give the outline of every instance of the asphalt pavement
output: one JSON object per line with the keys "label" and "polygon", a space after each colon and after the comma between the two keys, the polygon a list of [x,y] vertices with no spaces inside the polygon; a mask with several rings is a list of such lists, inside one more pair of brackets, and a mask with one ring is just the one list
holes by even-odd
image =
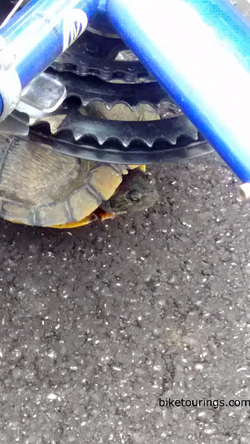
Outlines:
{"label": "asphalt pavement", "polygon": [[250,442],[250,398],[249,385],[250,259],[249,250],[250,204],[242,204],[237,197],[237,179],[218,157],[213,154],[187,163],[160,165],[149,168],[159,189],[159,202],[143,213],[67,231],[27,227],[0,221],[0,442],[11,444],[123,443],[128,444],[147,443],[246,444]]}

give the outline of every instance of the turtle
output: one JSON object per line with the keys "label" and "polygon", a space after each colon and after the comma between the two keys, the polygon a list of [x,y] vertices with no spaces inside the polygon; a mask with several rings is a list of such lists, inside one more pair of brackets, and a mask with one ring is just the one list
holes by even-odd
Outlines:
{"label": "turtle", "polygon": [[[0,217],[9,221],[34,226],[58,228],[72,228],[85,225],[97,219],[103,220],[114,217],[119,214],[147,208],[153,204],[157,198],[155,184],[150,175],[146,174],[144,166],[134,165],[108,164],[72,157],[55,152],[46,145],[38,144],[16,137],[8,137],[0,134]],[[118,189],[126,175],[127,177],[122,188]]]}

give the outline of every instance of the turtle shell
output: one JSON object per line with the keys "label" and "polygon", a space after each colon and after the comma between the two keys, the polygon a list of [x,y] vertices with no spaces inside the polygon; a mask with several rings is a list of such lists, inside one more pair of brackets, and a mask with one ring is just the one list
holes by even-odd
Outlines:
{"label": "turtle shell", "polygon": [[128,169],[133,169],[137,166],[130,166],[111,164],[105,164],[71,157],[53,152],[51,150],[18,138],[8,138],[0,135],[0,216],[9,221],[38,226],[48,226],[66,224],[70,222],[76,222],[87,217],[98,208],[103,201],[108,201],[122,181],[124,175],[128,173]]}

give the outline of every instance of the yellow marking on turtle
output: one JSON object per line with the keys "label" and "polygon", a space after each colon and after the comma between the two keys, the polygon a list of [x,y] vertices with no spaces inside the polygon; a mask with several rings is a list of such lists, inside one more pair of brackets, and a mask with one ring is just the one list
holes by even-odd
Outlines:
{"label": "yellow marking on turtle", "polygon": [[129,169],[134,169],[139,168],[142,172],[146,172],[146,165],[129,165]]}
{"label": "yellow marking on turtle", "polygon": [[95,213],[93,213],[89,216],[88,216],[77,222],[72,222],[64,224],[59,225],[55,225],[51,226],[51,228],[58,229],[71,229],[76,228],[87,225],[97,220],[97,217],[95,217]]}
{"label": "yellow marking on turtle", "polygon": [[106,220],[113,219],[117,216],[115,214],[107,213],[104,211],[98,208],[97,210],[85,218],[77,222],[71,222],[66,224],[56,225],[55,225],[50,228],[59,229],[70,229],[77,228],[88,225],[89,224],[98,220],[104,221]]}

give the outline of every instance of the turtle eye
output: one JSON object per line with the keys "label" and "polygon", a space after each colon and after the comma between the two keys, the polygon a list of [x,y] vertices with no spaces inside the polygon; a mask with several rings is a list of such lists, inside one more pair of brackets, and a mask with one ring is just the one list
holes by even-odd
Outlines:
{"label": "turtle eye", "polygon": [[127,194],[127,197],[133,202],[138,202],[142,199],[142,195],[139,191],[133,190],[131,191]]}

